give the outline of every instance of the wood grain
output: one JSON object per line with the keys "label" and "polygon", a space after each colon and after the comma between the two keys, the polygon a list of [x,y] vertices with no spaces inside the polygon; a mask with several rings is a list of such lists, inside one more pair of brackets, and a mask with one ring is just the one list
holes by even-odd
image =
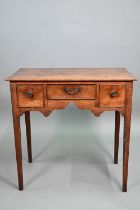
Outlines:
{"label": "wood grain", "polygon": [[[47,99],[85,99],[83,100],[90,99],[95,99],[96,97],[96,85],[72,85],[67,84],[63,85],[48,85],[46,86],[47,90]],[[66,91],[68,87],[71,92],[77,89],[78,91],[76,93],[72,94],[72,95],[67,92]]]}
{"label": "wood grain", "polygon": [[59,68],[55,69],[21,69],[6,80],[10,80],[13,117],[14,130],[18,178],[19,190],[23,190],[23,181],[22,158],[20,122],[20,116],[25,113],[25,117],[27,141],[28,159],[32,163],[31,135],[30,118],[30,111],[40,111],[44,116],[48,116],[52,111],[66,108],[72,102],[77,108],[90,110],[95,116],[98,116],[105,111],[115,111],[115,131],[114,154],[114,163],[118,163],[119,136],[120,124],[120,113],[124,118],[124,134],[123,157],[123,178],[122,189],[125,193],[127,191],[128,169],[129,146],[130,140],[131,109],[132,99],[132,93],[133,81],[136,80],[126,69],[112,68],[113,69],[107,68],[94,69],[84,68],[74,69]]}
{"label": "wood grain", "polygon": [[[121,85],[119,82],[118,85],[102,85],[101,83],[100,88],[100,107],[125,107],[125,99],[126,89],[126,85]],[[114,92],[116,93],[116,96],[111,96],[111,93]]]}
{"label": "wood grain", "polygon": [[[43,85],[39,85],[25,84],[20,84],[22,85],[17,85],[17,90],[18,106],[21,107],[43,107],[44,103],[44,89]],[[28,93],[31,93],[32,95],[32,97],[30,97],[29,98]]]}
{"label": "wood grain", "polygon": [[119,138],[120,124],[120,113],[117,111],[115,111],[115,135],[114,150],[114,164],[117,164],[118,162],[118,156],[119,142]]}
{"label": "wood grain", "polygon": [[41,69],[33,68],[23,68],[19,70],[14,74],[6,79],[8,81],[133,81],[137,79],[129,73],[125,68],[53,68]]}
{"label": "wood grain", "polygon": [[32,153],[31,138],[31,127],[30,123],[31,125],[30,120],[30,113],[31,112],[27,111],[25,113],[25,120],[26,130],[27,144],[28,159],[29,164],[30,163],[32,163]]}
{"label": "wood grain", "polygon": [[75,100],[73,103],[73,100],[48,100],[47,103],[48,103],[47,105],[48,109],[52,110],[53,109],[57,109],[55,110],[59,109],[63,109],[67,107],[70,103],[72,103],[78,107],[78,108],[83,109],[92,109],[92,107],[95,107],[95,100]]}
{"label": "wood grain", "polygon": [[22,191],[23,189],[23,175],[22,158],[22,153],[21,136],[20,120],[20,116],[17,113],[17,109],[16,105],[17,101],[16,94],[16,86],[15,84],[11,84],[10,88],[11,90],[11,99],[12,105],[13,121],[14,134],[15,140],[15,146],[16,154],[17,168],[18,178],[18,182],[19,190]]}
{"label": "wood grain", "polygon": [[132,98],[133,84],[132,82],[128,83],[127,84],[127,96],[126,100],[127,100],[125,116],[124,117],[124,135],[123,152],[123,183],[122,190],[123,192],[127,192],[127,188],[128,174],[128,167],[129,151],[130,137],[131,121],[132,102]]}

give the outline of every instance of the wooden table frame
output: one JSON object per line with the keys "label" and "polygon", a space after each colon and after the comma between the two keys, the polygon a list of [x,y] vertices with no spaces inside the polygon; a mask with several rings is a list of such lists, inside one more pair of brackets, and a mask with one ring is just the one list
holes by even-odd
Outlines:
{"label": "wooden table frame", "polygon": [[[98,116],[105,111],[115,111],[115,129],[114,152],[114,164],[118,163],[119,136],[120,126],[120,115],[122,115],[124,119],[123,156],[123,170],[122,191],[127,192],[128,168],[129,149],[130,137],[131,116],[132,102],[132,97],[133,81],[137,80],[124,69],[116,70],[116,79],[114,79],[112,75],[115,70],[113,69],[106,70],[106,75],[108,75],[108,71],[113,73],[108,79],[102,78],[102,68],[99,79],[94,74],[94,68],[89,71],[93,72],[92,81],[86,78],[82,79],[76,75],[76,79],[75,80],[68,75],[70,79],[63,78],[58,80],[54,73],[53,78],[46,79],[49,78],[45,75],[43,80],[42,78],[38,79],[33,77],[29,70],[28,76],[26,75],[28,71],[23,69],[6,80],[10,81],[11,94],[13,121],[15,140],[16,156],[17,164],[18,180],[19,190],[23,190],[23,176],[22,155],[21,138],[20,117],[23,113],[25,116],[25,118],[27,141],[28,160],[30,164],[32,161],[31,134],[30,115],[30,111],[40,111],[44,116],[48,116],[53,110],[64,109],[69,103],[74,102],[78,108],[83,109],[87,109],[91,111],[95,116]],[[35,85],[37,85],[34,91],[38,91],[37,96],[31,96]],[[60,69],[60,76],[62,72],[71,72],[71,69]],[[120,80],[120,74],[117,73],[122,70],[122,74],[125,73],[123,77]],[[107,96],[108,86],[112,92],[109,92],[110,95]],[[26,72],[24,77],[18,73]],[[25,97],[25,92],[23,93],[24,89],[28,90]],[[63,93],[63,86],[67,87]],[[84,72],[88,71],[90,70],[85,68]],[[37,71],[33,69],[34,75]],[[95,94],[90,94],[94,92],[95,87]],[[48,70],[53,72],[53,69]],[[39,92],[43,90],[43,93]],[[79,94],[78,96],[74,95]],[[114,87],[116,91],[115,93]],[[78,94],[77,92],[80,90]],[[36,97],[40,97],[39,99]],[[85,101],[84,96],[86,99]]]}

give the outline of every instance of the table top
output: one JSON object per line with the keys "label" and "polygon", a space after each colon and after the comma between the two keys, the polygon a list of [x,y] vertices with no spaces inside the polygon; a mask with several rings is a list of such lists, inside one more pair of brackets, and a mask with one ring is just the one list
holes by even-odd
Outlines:
{"label": "table top", "polygon": [[133,81],[137,79],[129,73],[125,68],[22,68],[17,71],[12,75],[5,80],[10,81]]}

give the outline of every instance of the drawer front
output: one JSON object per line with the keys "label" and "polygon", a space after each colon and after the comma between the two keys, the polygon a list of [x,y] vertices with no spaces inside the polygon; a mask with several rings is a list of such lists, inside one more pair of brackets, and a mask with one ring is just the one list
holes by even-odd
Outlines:
{"label": "drawer front", "polygon": [[34,84],[36,85],[29,84],[25,85],[23,84],[19,84],[21,85],[17,85],[17,92],[18,106],[21,107],[43,107],[44,103],[44,90],[43,85],[38,85]]}
{"label": "drawer front", "polygon": [[125,105],[125,99],[126,89],[126,85],[100,85],[100,107],[124,107]]}
{"label": "drawer front", "polygon": [[71,85],[67,84],[65,85],[46,85],[46,89],[47,89],[46,93],[47,95],[47,99],[95,99],[96,97],[96,85]]}

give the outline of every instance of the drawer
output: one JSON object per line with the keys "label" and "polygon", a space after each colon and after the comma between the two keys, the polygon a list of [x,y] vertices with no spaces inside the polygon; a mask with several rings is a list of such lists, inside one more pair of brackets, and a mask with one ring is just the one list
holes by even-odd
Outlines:
{"label": "drawer", "polygon": [[125,97],[126,89],[126,85],[106,85],[102,84],[104,85],[100,85],[100,107],[124,107],[125,105]]}
{"label": "drawer", "polygon": [[71,85],[67,84],[65,85],[46,85],[47,92],[46,90],[47,98],[50,99],[95,99],[96,97],[96,85]]}
{"label": "drawer", "polygon": [[17,94],[18,106],[21,107],[43,107],[44,103],[44,86],[42,85],[34,84],[36,85],[30,84],[25,85],[23,84],[19,84],[21,85],[17,85]]}

